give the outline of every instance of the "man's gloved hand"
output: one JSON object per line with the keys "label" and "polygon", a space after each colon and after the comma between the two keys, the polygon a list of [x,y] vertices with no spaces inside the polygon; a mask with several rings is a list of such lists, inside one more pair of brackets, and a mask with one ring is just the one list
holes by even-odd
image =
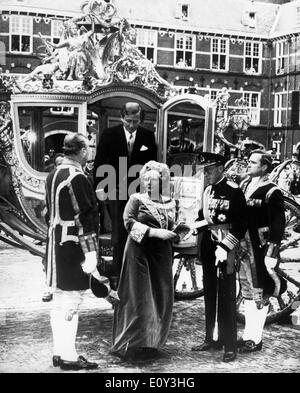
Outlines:
{"label": "man's gloved hand", "polygon": [[272,272],[274,269],[277,263],[277,258],[276,258],[265,256],[264,261],[266,267],[268,272],[270,273],[268,274],[272,274]]}
{"label": "man's gloved hand", "polygon": [[216,266],[220,263],[218,262],[222,263],[226,261],[228,256],[228,255],[227,251],[220,246],[217,246],[215,253],[216,260],[215,263]]}
{"label": "man's gloved hand", "polygon": [[93,273],[96,269],[97,263],[97,256],[96,251],[92,251],[85,254],[85,261],[81,263],[82,269],[84,273],[89,274]]}

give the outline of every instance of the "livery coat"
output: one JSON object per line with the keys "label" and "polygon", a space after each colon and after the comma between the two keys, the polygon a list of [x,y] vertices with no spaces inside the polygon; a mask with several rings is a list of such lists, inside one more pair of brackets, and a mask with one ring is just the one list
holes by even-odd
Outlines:
{"label": "livery coat", "polygon": [[47,213],[45,218],[49,228],[48,231],[46,264],[47,284],[54,288],[58,288],[62,290],[84,290],[89,288],[88,276],[82,271],[81,264],[85,258],[84,254],[90,251],[97,251],[98,247],[97,243],[99,222],[98,218],[97,201],[91,185],[83,172],[80,164],[66,157],[62,164],[55,170],[50,173],[46,180],[46,201]]}
{"label": "livery coat", "polygon": [[245,179],[240,186],[246,196],[248,224],[248,229],[242,247],[247,250],[246,257],[250,258],[251,274],[254,288],[262,288],[265,294],[272,294],[274,290],[274,282],[268,273],[264,261],[265,256],[269,256],[274,258],[278,258],[280,244],[283,237],[285,226],[285,219],[283,195],[279,188],[265,177],[250,194],[247,195],[247,190],[250,184],[251,179]]}
{"label": "livery coat", "polygon": [[[220,343],[224,345],[226,351],[236,351],[237,332],[236,323],[236,301],[235,252],[240,240],[243,238],[246,231],[247,222],[246,217],[246,202],[243,193],[235,183],[229,182],[224,177],[221,181],[214,185],[209,186],[205,189],[203,197],[203,212],[199,213],[204,217],[208,224],[208,228],[204,232],[201,244],[201,257],[203,268],[204,297],[205,303],[206,341],[212,341],[215,322],[217,300],[216,295],[218,291],[218,322],[219,330],[218,334]],[[224,248],[228,253],[228,258],[226,262],[220,264],[220,268],[221,272],[219,282],[217,278],[217,269],[215,265],[215,251],[218,245]]]}

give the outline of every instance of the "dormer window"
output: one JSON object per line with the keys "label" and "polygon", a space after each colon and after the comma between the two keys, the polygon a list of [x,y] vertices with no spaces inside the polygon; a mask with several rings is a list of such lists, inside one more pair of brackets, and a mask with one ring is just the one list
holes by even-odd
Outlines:
{"label": "dormer window", "polygon": [[176,13],[175,18],[178,19],[184,20],[188,20],[189,18],[190,5],[185,3],[177,3]]}
{"label": "dormer window", "polygon": [[182,5],[182,19],[188,19],[189,15],[189,6],[187,5]]}
{"label": "dormer window", "polygon": [[296,25],[299,26],[300,26],[300,7],[296,7]]}
{"label": "dormer window", "polygon": [[242,20],[243,25],[248,27],[251,28],[255,28],[256,26],[256,8],[253,0],[252,0],[245,10],[244,13]]}

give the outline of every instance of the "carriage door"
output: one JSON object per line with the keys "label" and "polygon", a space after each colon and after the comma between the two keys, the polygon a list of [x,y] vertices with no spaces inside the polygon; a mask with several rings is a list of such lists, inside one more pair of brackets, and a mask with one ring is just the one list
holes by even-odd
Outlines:
{"label": "carriage door", "polygon": [[[205,98],[201,96],[192,94],[183,94],[172,98],[166,102],[160,110],[159,125],[158,129],[159,133],[158,137],[160,157],[158,158],[170,166],[176,165],[180,165],[185,176],[190,176],[195,174],[198,153],[202,151],[213,151],[214,125],[215,107]],[[183,168],[188,165],[193,167],[190,174],[188,168]]]}
{"label": "carriage door", "polygon": [[[203,151],[213,151],[214,131],[214,109],[207,99],[197,95],[189,94],[185,94],[173,98],[165,103],[160,112],[159,125],[158,129],[160,132],[158,136],[159,144],[160,159],[170,167],[171,177],[171,192],[172,196],[176,201],[177,210],[176,215],[176,220],[191,225],[198,216],[198,213],[202,206],[202,198],[204,187],[204,174],[203,169],[197,166],[198,162],[198,154]],[[196,239],[193,237],[179,246],[185,248],[191,248],[190,240],[194,242],[194,247],[197,247]]]}

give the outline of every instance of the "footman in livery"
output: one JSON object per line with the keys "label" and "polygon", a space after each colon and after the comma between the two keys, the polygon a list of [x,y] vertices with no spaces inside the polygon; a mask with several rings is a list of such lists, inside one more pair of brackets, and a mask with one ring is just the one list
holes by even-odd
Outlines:
{"label": "footman in livery", "polygon": [[[75,345],[78,323],[78,310],[84,293],[89,287],[90,274],[95,273],[97,265],[98,249],[98,224],[97,201],[91,185],[83,172],[83,167],[86,163],[88,154],[88,141],[83,134],[74,134],[65,136],[64,145],[65,157],[61,165],[49,174],[46,181],[46,200],[47,212],[45,217],[49,227],[47,243],[47,284],[54,289],[53,306],[51,313],[51,323],[54,347],[53,366],[60,366],[63,370],[97,369],[97,363],[90,362],[82,356],[78,356]],[[103,278],[102,286],[103,298],[109,294],[109,282],[107,278]]]}
{"label": "footman in livery", "polygon": [[262,334],[269,307],[269,296],[277,296],[286,289],[286,284],[283,279],[276,274],[276,267],[279,262],[279,249],[285,227],[285,218],[283,196],[279,188],[267,178],[272,168],[272,160],[270,155],[261,150],[253,151],[249,159],[248,171],[249,177],[244,180],[240,186],[245,195],[247,203],[248,229],[244,239],[241,243],[242,259],[240,271],[240,281],[242,293],[244,298],[245,318],[245,327],[242,338],[237,342],[241,353],[255,352],[262,349]]}

